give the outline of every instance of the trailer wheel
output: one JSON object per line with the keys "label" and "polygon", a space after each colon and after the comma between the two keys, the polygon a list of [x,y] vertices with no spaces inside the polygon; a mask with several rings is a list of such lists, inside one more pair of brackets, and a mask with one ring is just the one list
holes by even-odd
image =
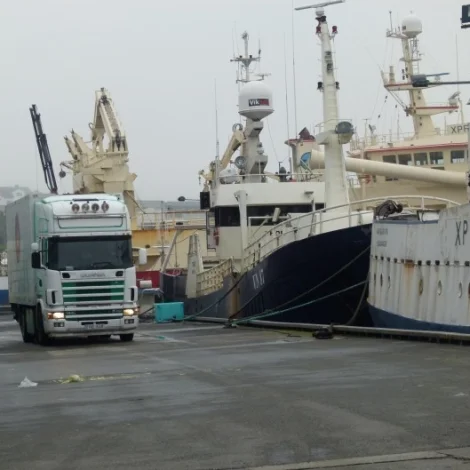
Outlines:
{"label": "trailer wheel", "polygon": [[20,313],[15,313],[16,317],[19,318],[20,330],[21,330],[22,338],[24,343],[30,343],[34,341],[34,335],[30,333],[28,333],[27,328],[26,310],[25,309],[21,309]]}
{"label": "trailer wheel", "polygon": [[35,313],[35,339],[36,343],[40,345],[45,346],[49,344],[49,336],[45,333],[42,315],[41,306],[37,306]]}
{"label": "trailer wheel", "polygon": [[120,336],[120,340],[124,342],[129,342],[133,340],[134,336],[134,334],[132,333],[128,334],[121,334]]}

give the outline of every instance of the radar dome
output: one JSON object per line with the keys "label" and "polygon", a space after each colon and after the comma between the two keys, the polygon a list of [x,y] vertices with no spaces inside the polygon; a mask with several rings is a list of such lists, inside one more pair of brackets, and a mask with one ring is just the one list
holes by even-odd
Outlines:
{"label": "radar dome", "polygon": [[420,19],[416,16],[411,14],[403,19],[402,24],[402,30],[403,34],[409,38],[414,38],[422,33],[422,23]]}
{"label": "radar dome", "polygon": [[232,184],[238,181],[238,172],[235,168],[231,167],[224,169],[220,171],[219,175],[220,181],[223,184]]}
{"label": "radar dome", "polygon": [[257,121],[266,117],[273,113],[272,102],[272,93],[269,87],[261,81],[253,81],[245,84],[239,94],[239,114],[247,118]]}

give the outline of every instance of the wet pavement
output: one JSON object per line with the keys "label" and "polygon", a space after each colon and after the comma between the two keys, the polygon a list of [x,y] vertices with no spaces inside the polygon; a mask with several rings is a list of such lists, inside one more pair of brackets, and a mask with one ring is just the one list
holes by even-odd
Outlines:
{"label": "wet pavement", "polygon": [[[317,340],[305,333],[291,333],[239,328],[225,329],[218,325],[194,324],[142,325],[133,343],[121,343],[118,339],[103,343],[70,340],[47,347],[23,344],[16,324],[7,317],[0,317],[0,455],[2,468],[18,470],[146,469],[173,470],[243,469],[290,470],[329,468],[363,470],[470,469],[470,351],[468,347],[367,338],[337,337],[331,340]],[[17,388],[25,377],[39,384],[33,388]],[[60,383],[72,374],[82,376],[83,382]]]}

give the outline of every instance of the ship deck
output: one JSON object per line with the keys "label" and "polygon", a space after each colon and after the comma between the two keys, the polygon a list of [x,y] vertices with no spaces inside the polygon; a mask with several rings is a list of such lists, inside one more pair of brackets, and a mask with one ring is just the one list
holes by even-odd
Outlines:
{"label": "ship deck", "polygon": [[[0,428],[2,436],[0,448],[4,468],[25,469],[144,469],[175,470],[242,469],[285,470],[330,468],[359,470],[452,469],[467,468],[470,461],[468,426],[470,419],[470,372],[467,346],[406,341],[368,337],[337,336],[329,340],[313,339],[312,334],[243,328],[224,329],[219,325],[195,324],[142,325],[133,343],[90,343],[85,340],[67,340],[45,348],[22,343],[17,325],[7,315],[0,318]],[[83,382],[61,384],[59,379],[78,373]],[[39,384],[34,388],[17,388],[25,376]]]}

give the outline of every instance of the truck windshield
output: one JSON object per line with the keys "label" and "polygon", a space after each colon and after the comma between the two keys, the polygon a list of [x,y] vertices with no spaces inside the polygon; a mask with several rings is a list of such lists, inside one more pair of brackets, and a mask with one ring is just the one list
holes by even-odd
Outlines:
{"label": "truck windshield", "polygon": [[52,270],[62,271],[102,269],[124,269],[133,266],[131,240],[131,236],[111,236],[107,237],[81,237],[53,238],[49,239],[47,267]]}

